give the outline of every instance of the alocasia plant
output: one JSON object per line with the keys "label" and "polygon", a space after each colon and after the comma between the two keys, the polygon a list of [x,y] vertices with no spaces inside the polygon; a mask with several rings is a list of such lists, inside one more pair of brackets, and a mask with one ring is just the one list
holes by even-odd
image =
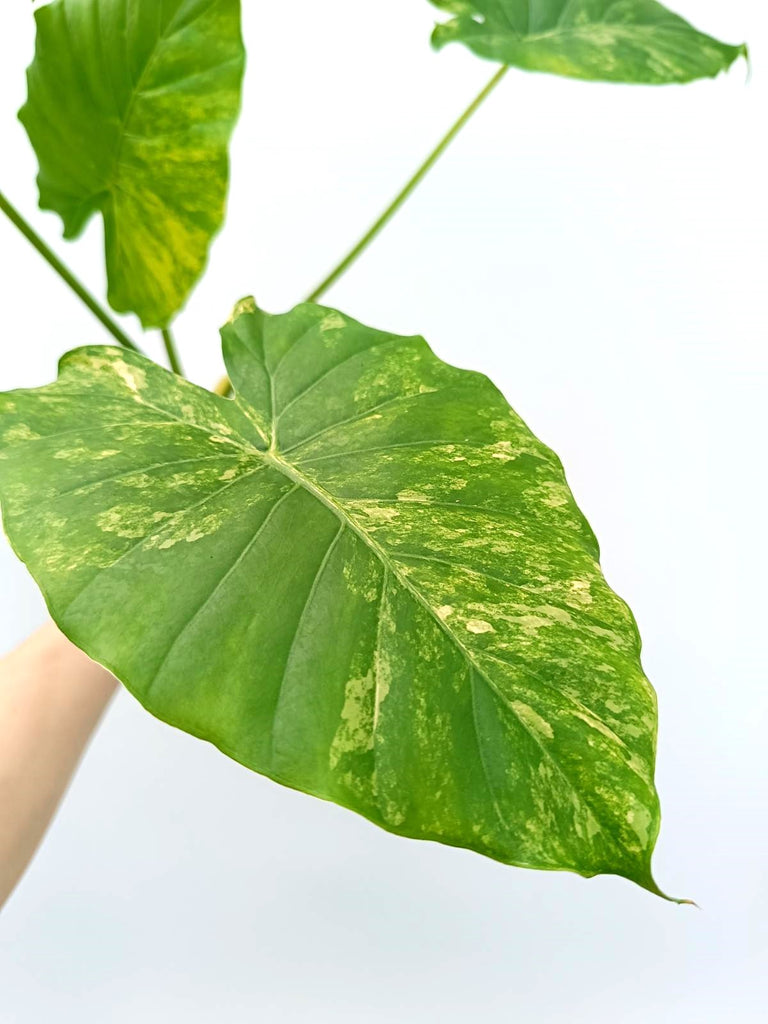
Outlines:
{"label": "alocasia plant", "polygon": [[[470,848],[513,865],[621,875],[660,895],[650,869],[660,812],[654,782],[656,698],[641,669],[639,636],[629,609],[604,583],[595,538],[574,502],[557,457],[533,436],[487,377],[443,364],[422,339],[379,332],[315,302],[379,232],[510,65],[589,79],[667,84],[718,73],[746,50],[717,42],[650,0],[432,0],[452,17],[435,30],[436,45],[455,39],[503,65],[369,232],[304,303],[285,315],[269,316],[248,299],[239,303],[222,333],[228,379],[210,393],[130,350],[89,346],[64,355],[56,384],[0,395],[0,489],[6,534],[40,586],[56,623],[87,653],[110,668],[153,714],[213,743],[242,763],[287,785],[346,805],[393,832]],[[22,118],[40,160],[40,205],[60,212],[69,238],[99,209],[105,217],[110,305],[162,330],[173,369],[181,368],[168,327],[203,267],[211,237],[221,223],[227,176],[227,144],[238,109],[243,60],[237,0],[57,0],[37,12],[38,42]],[[124,344],[129,341],[2,196],[0,205]]]}

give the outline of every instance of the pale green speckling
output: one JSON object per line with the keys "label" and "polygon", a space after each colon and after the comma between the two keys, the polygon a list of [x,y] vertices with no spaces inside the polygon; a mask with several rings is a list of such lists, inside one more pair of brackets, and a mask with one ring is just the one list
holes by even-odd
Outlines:
{"label": "pale green speckling", "polygon": [[654,0],[482,0],[430,0],[453,17],[434,28],[433,43],[438,49],[451,42],[462,42],[478,56],[523,69],[588,80],[648,84],[682,83],[705,77],[712,77],[729,68],[738,57],[747,55],[746,47],[725,44],[694,29],[688,22]]}
{"label": "pale green speckling", "polygon": [[306,304],[283,316],[268,316],[246,301],[223,331],[224,353],[237,398],[228,401],[195,387],[137,355],[102,346],[67,354],[55,385],[0,397],[0,492],[7,535],[38,581],[58,624],[80,647],[109,667],[156,716],[213,742],[236,759],[278,781],[354,809],[394,832],[471,848],[513,865],[623,875],[657,893],[649,864],[660,821],[654,782],[656,698],[640,667],[640,643],[632,616],[601,576],[596,539],[573,501],[557,457],[533,436],[486,377],[440,362],[423,340],[377,332],[327,308]]}

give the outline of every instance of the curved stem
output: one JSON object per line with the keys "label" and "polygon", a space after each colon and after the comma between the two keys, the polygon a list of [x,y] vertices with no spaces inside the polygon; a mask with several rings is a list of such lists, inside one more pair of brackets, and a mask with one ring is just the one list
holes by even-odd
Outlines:
{"label": "curved stem", "polygon": [[509,70],[509,66],[502,66],[447,132],[390,204],[351,250],[316,288],[307,297],[306,302],[316,302],[352,265],[367,248],[407,200],[469,120],[495,88]]}
{"label": "curved stem", "polygon": [[173,336],[169,327],[161,330],[161,333],[169,365],[173,373],[179,376],[184,376],[182,365]]}
{"label": "curved stem", "polygon": [[139,352],[138,346],[128,337],[103,308],[91,295],[19,213],[0,191],[0,208],[10,220],[67,284],[116,340],[123,347]]}
{"label": "curved stem", "polygon": [[[460,116],[400,191],[395,198],[356,244],[328,275],[306,298],[306,302],[316,302],[352,265],[368,247],[407,200],[463,128],[503,78],[509,69],[509,66],[502,66]],[[214,392],[225,398],[232,393],[232,387],[229,378],[225,376],[216,385]]]}

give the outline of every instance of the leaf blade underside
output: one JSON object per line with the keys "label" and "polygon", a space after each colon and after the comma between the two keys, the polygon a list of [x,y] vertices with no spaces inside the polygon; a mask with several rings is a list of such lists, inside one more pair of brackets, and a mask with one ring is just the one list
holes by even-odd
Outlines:
{"label": "leaf blade underside", "polygon": [[462,42],[476,55],[518,68],[593,81],[658,85],[689,82],[699,78],[714,77],[729,68],[740,56],[747,57],[746,45],[728,45],[703,33],[655,0],[430,0],[433,4],[453,17],[437,25],[431,38],[437,50],[452,42]]}
{"label": "leaf blade underside", "polygon": [[58,625],[87,653],[110,668],[154,715],[214,743],[240,762],[285,784],[344,805],[398,834],[468,847],[510,864],[623,875],[658,893],[649,865],[660,821],[654,778],[656,698],[640,667],[638,633],[628,608],[604,584],[593,534],[573,502],[557,458],[531,434],[486,377],[441,363],[422,340],[376,332],[334,311],[310,304],[273,318],[246,302],[223,332],[224,352],[237,398],[224,400],[173,376],[141,357],[109,348],[80,349],[64,358],[56,384],[0,397],[0,484],[6,533],[38,582]]}
{"label": "leaf blade underside", "polygon": [[139,0],[58,0],[35,11],[37,28],[35,57],[27,72],[29,98],[18,113],[38,157],[40,207],[60,214],[66,238],[76,238],[94,213],[101,212],[104,221],[109,303],[116,311],[137,313],[144,327],[166,327],[184,303],[206,265],[210,243],[223,221],[229,174],[228,145],[239,111],[245,55],[240,32],[240,0],[159,0],[151,5]]}

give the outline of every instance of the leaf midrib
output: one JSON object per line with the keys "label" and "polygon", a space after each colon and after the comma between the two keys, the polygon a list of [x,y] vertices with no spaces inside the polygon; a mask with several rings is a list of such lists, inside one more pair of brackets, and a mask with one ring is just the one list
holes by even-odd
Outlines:
{"label": "leaf midrib", "polygon": [[[296,467],[282,458],[275,450],[264,452],[256,451],[270,465],[296,484],[303,488],[336,515],[338,519],[363,541],[380,560],[383,565],[426,611],[441,630],[460,651],[466,662],[470,672],[474,671],[482,679],[552,764],[581,805],[589,811],[597,821],[601,822],[602,816],[574,784],[552,753],[524,721],[469,650],[447,624],[443,622],[421,592],[398,569],[397,565],[380,545],[355,521],[338,501],[322,487],[308,478]],[[602,830],[604,837],[610,837],[610,833]],[[507,827],[503,817],[499,814],[502,824]]]}
{"label": "leaf midrib", "polygon": [[[548,42],[555,40],[579,38],[589,41],[596,31],[610,29],[618,36],[627,37],[632,41],[633,37],[641,33],[652,35],[665,34],[686,36],[686,30],[685,26],[671,25],[633,25],[601,21],[592,23],[587,26],[575,26],[567,29],[559,28],[533,34],[515,37],[521,45],[527,45],[531,43]],[[492,35],[500,35],[490,25]]]}
{"label": "leaf midrib", "polygon": [[[425,597],[398,568],[397,564],[386,551],[350,514],[341,503],[320,485],[308,477],[296,466],[286,460],[275,447],[265,451],[256,447],[251,440],[239,434],[240,443],[232,437],[225,438],[229,443],[255,457],[265,466],[270,466],[323,504],[371,550],[383,566],[428,614],[442,632],[461,653],[470,671],[477,674],[551,763],[581,805],[599,821],[603,817],[574,784],[553,754],[525,722],[463,642],[439,616]],[[141,397],[140,403],[163,416],[166,421],[195,429],[209,436],[214,436],[211,428],[180,417]],[[82,591],[69,603],[68,607],[82,596]],[[506,822],[496,807],[501,822],[506,828]],[[611,836],[609,831],[602,834],[607,838]],[[240,476],[233,484],[244,479]],[[135,547],[147,538],[142,538]]]}
{"label": "leaf midrib", "polygon": [[[337,500],[319,484],[309,478],[296,466],[286,460],[274,446],[265,451],[258,448],[240,434],[243,444],[239,444],[231,438],[226,438],[229,442],[257,457],[266,465],[272,467],[323,504],[373,552],[383,566],[426,611],[444,634],[461,653],[471,673],[475,672],[479,676],[551,763],[579,802],[600,822],[601,815],[573,783],[552,753],[524,721],[462,641],[439,616],[418,588],[414,586],[380,544],[366,532]],[[192,427],[211,436],[211,429],[177,416],[141,398],[141,403],[167,417],[169,421]],[[271,408],[273,441],[274,445],[275,419],[275,404]],[[500,815],[501,824],[507,825]],[[274,377],[270,374],[271,386]]]}
{"label": "leaf midrib", "polygon": [[105,180],[104,190],[110,191],[116,187],[119,179],[119,169],[126,138],[129,134],[129,128],[138,97],[142,95],[142,85],[153,68],[162,50],[163,45],[172,37],[180,14],[184,7],[183,1],[175,13],[161,30],[144,66],[139,74],[133,87],[129,100],[118,129],[117,145],[112,167]]}
{"label": "leaf midrib", "polygon": [[265,452],[257,451],[265,461],[295,483],[302,487],[331,511],[371,549],[385,567],[416,599],[429,613],[442,630],[460,649],[470,663],[482,674],[482,669],[474,663],[470,652],[439,617],[424,596],[398,569],[397,565],[382,546],[369,534],[365,531],[338,501],[326,490],[306,476],[300,469],[284,459],[275,449]]}

